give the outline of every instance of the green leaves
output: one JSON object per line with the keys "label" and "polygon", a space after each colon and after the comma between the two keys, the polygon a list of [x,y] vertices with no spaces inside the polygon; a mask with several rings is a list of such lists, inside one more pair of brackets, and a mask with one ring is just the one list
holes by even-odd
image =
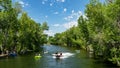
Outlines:
{"label": "green leaves", "polygon": [[0,45],[4,47],[2,50],[5,49],[12,50],[10,51],[15,50],[21,52],[21,51],[26,49],[27,50],[34,50],[39,49],[39,46],[44,44],[45,42],[46,44],[47,35],[44,35],[43,32],[44,30],[48,30],[48,26],[46,22],[41,25],[42,24],[37,23],[28,16],[27,13],[24,12],[20,15],[22,16],[19,16],[19,12],[20,14],[22,10],[21,7],[22,6],[18,3],[12,4],[12,2],[11,2],[12,0],[0,0],[0,38],[1,36],[0,41]]}
{"label": "green leaves", "polygon": [[49,28],[46,22],[43,22],[42,26],[42,30],[48,30]]}
{"label": "green leaves", "polygon": [[[47,39],[46,35],[43,34],[43,31],[46,29],[48,29],[47,23],[44,23],[41,25],[37,23],[29,17],[28,18],[27,13],[23,13],[20,19],[19,18],[20,24],[21,29],[20,27],[20,34],[19,32],[20,36],[21,40],[20,38],[21,42],[20,40],[21,46],[24,45],[23,47],[25,47],[31,50],[35,50],[39,48],[39,46],[44,44],[45,42],[46,44],[46,37]],[[24,39],[25,42],[23,42]]]}
{"label": "green leaves", "polygon": [[[118,3],[120,4],[119,2],[116,2],[119,0],[116,0],[110,3],[105,4],[105,5],[101,3],[96,1],[92,2],[91,3],[87,5],[87,9],[86,10],[87,16],[89,19],[89,24],[88,28],[90,29],[88,29],[90,33],[90,35],[93,40],[92,39],[93,43],[92,43],[93,45],[94,53],[97,55],[95,56],[99,55],[100,51],[99,53],[100,49],[104,55],[101,56],[105,57],[102,59],[106,59],[106,60],[110,58],[115,58],[114,56],[115,56],[118,58],[119,57],[116,52],[118,52],[118,50],[120,47],[118,47],[120,44],[117,42],[120,42],[119,39],[119,35],[120,37],[119,32],[118,24],[119,20],[118,22],[119,12]],[[118,60],[112,59],[109,61],[118,62]],[[113,54],[114,51],[114,55],[113,57],[111,54]],[[99,46],[99,50],[98,48]]]}
{"label": "green leaves", "polygon": [[101,58],[105,60],[108,60],[112,62],[120,65],[120,34],[120,0],[116,0],[112,1],[111,0],[108,2],[102,3],[98,0],[90,0],[90,2],[86,7],[85,13],[88,19],[87,20],[85,19],[81,16],[80,17],[78,20],[78,25],[77,27],[73,27],[60,34],[56,34],[54,38],[51,39],[57,43],[61,43],[59,44],[60,46],[62,42],[62,45],[73,46],[84,48],[86,49],[89,48],[89,44],[91,47],[87,50],[92,50],[94,52],[94,56],[97,57],[102,56]]}

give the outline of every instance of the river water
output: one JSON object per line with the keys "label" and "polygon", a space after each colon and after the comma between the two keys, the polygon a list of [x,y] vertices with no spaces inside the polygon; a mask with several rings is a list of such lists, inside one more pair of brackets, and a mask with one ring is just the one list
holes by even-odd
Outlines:
{"label": "river water", "polygon": [[[73,48],[64,47],[60,46],[48,45],[49,46],[45,46],[47,45],[43,46],[43,50],[45,51],[40,52],[40,53],[42,57],[40,59],[36,59],[34,58],[35,54],[36,53],[32,53],[28,55],[14,57],[10,58],[0,59],[0,68],[118,68],[113,66],[112,65],[100,62],[98,60],[94,60],[94,59],[89,57],[89,56],[85,51],[81,50],[80,51]],[[58,52],[56,51],[62,52],[64,57],[60,59],[55,59],[53,55],[52,54],[56,52]],[[45,52],[46,51],[48,52]]]}

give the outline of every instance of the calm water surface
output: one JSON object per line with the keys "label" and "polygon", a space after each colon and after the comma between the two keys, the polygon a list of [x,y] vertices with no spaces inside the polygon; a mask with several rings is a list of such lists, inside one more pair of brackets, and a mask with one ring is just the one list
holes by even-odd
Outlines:
{"label": "calm water surface", "polygon": [[[42,58],[38,59],[34,59],[35,53],[30,54],[25,56],[19,56],[12,58],[10,58],[0,59],[0,68],[118,68],[113,66],[112,65],[98,62],[98,61],[91,58],[89,56],[86,52],[81,50],[80,53],[76,53],[75,49],[65,47],[50,45],[48,46],[43,46],[44,50],[44,51],[48,51],[48,53],[44,54],[45,53],[41,52]],[[63,59],[58,59],[60,60],[53,58],[52,54],[56,52],[56,51],[60,51],[64,53],[68,53],[73,54],[73,55]]]}

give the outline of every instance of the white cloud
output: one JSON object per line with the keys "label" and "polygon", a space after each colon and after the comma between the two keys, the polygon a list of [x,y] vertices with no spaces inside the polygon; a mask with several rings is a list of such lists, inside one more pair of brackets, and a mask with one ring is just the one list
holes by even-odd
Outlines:
{"label": "white cloud", "polygon": [[68,21],[69,21],[74,18],[72,17],[74,16],[70,16],[63,18]]}
{"label": "white cloud", "polygon": [[45,4],[44,0],[43,2],[42,0],[42,4]]}
{"label": "white cloud", "polygon": [[46,18],[48,18],[47,14],[45,17]]}
{"label": "white cloud", "polygon": [[18,1],[19,4],[23,7],[30,5],[29,4],[22,1]]}
{"label": "white cloud", "polygon": [[74,13],[74,10],[70,11],[73,13]]}
{"label": "white cloud", "polygon": [[61,0],[61,2],[65,2],[65,0]]}
{"label": "white cloud", "polygon": [[53,6],[53,3],[50,3],[50,6]]}
{"label": "white cloud", "polygon": [[62,25],[59,24],[55,24],[52,26],[58,27]]}
{"label": "white cloud", "polygon": [[67,10],[68,9],[64,8],[63,12],[66,12]]}
{"label": "white cloud", "polygon": [[65,2],[65,0],[55,0],[58,2]]}
{"label": "white cloud", "polygon": [[23,1],[19,1],[19,4],[23,5],[25,3]]}
{"label": "white cloud", "polygon": [[82,13],[81,11],[75,12],[74,10],[70,11],[72,12],[70,15],[64,18],[67,22],[68,21],[67,23],[63,24],[64,28],[68,28],[66,29],[73,27],[73,26],[77,26],[78,25],[77,21],[80,16],[84,16],[82,17],[86,19],[88,18],[83,14]]}
{"label": "white cloud", "polygon": [[73,9],[72,12],[69,16],[68,16],[64,18],[64,19],[68,21],[73,21],[71,20],[76,19],[76,21],[79,17],[80,15],[81,17],[82,13],[81,11],[76,12],[75,13]]}
{"label": "white cloud", "polygon": [[62,25],[64,26],[64,27],[68,29],[74,26],[77,26],[78,22],[77,24],[77,21],[71,21]]}
{"label": "white cloud", "polygon": [[54,14],[59,14],[59,12],[54,12]]}
{"label": "white cloud", "polygon": [[45,29],[44,34],[47,34],[49,36],[54,36],[55,33],[51,30],[46,30]]}

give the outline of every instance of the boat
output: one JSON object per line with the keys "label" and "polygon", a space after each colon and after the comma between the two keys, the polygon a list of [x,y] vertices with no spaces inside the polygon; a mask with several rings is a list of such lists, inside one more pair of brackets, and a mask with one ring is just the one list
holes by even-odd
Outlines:
{"label": "boat", "polygon": [[0,57],[1,58],[7,57],[9,55],[7,54],[1,54]]}
{"label": "boat", "polygon": [[63,56],[59,55],[54,56],[57,58],[55,59],[59,59]]}
{"label": "boat", "polygon": [[12,57],[16,57],[17,55],[17,53],[16,52],[12,52],[8,55]]}
{"label": "boat", "polygon": [[37,55],[33,58],[38,59],[42,57],[39,53],[39,55]]}
{"label": "boat", "polygon": [[35,58],[41,58],[41,56],[35,56]]}
{"label": "boat", "polygon": [[63,54],[62,56],[62,53],[57,53],[59,54],[51,54],[54,56],[52,57],[58,59],[62,58]]}
{"label": "boat", "polygon": [[70,57],[74,55],[73,53],[65,52],[64,53],[63,52],[61,56],[56,56],[59,55],[60,55],[60,53],[56,54],[57,53],[53,54],[52,54],[54,59],[64,59]]}
{"label": "boat", "polygon": [[18,55],[13,53],[12,53],[8,56],[15,57]]}

